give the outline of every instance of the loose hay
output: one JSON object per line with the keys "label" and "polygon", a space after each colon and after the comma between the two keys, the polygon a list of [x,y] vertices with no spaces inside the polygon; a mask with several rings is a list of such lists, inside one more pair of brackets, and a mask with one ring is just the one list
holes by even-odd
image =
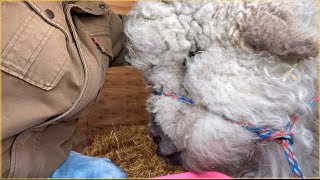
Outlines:
{"label": "loose hay", "polygon": [[118,129],[111,132],[110,134],[102,135],[95,137],[93,144],[85,149],[83,153],[90,156],[101,157],[106,157],[112,160],[112,162],[124,169],[125,172],[128,173],[129,178],[148,178],[182,172],[182,169],[178,167],[166,165],[162,159],[156,155],[156,147],[149,135],[148,131],[146,126],[138,125],[131,125],[129,126],[123,126]]}

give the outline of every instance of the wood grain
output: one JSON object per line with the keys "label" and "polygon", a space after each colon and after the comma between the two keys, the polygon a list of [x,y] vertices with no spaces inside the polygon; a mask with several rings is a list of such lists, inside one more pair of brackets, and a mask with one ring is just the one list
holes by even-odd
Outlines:
{"label": "wood grain", "polygon": [[150,116],[146,110],[146,100],[149,93],[146,89],[144,84],[143,77],[139,72],[131,67],[124,66],[122,67],[117,67],[109,68],[106,75],[106,81],[95,103],[91,106],[89,115],[84,118],[79,120],[78,127],[87,137],[87,141],[83,146],[91,145],[90,144],[95,136],[107,133],[121,125],[142,124],[147,124]]}

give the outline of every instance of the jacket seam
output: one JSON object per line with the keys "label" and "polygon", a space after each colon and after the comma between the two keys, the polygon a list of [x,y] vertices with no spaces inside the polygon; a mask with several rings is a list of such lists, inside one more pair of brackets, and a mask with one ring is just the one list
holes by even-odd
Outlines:
{"label": "jacket seam", "polygon": [[53,34],[54,30],[55,27],[50,26],[44,37],[40,40],[39,45],[35,48],[33,52],[27,61],[24,67],[23,68],[21,74],[22,72],[23,77],[25,76],[32,65],[36,59],[36,58],[41,50],[44,46],[52,34]]}
{"label": "jacket seam", "polygon": [[50,90],[50,87],[51,89],[53,83],[48,83],[48,84],[41,82],[33,80],[32,79],[27,77],[23,77],[21,74],[6,67],[2,66],[2,69],[3,71],[15,76],[27,82],[37,86],[45,90]]}
{"label": "jacket seam", "polygon": [[7,57],[10,53],[13,47],[16,43],[22,34],[22,33],[30,23],[32,19],[33,19],[36,14],[32,10],[23,24],[16,33],[4,51],[2,55],[2,65],[5,62]]}
{"label": "jacket seam", "polygon": [[82,49],[79,38],[78,37],[76,33],[78,33],[77,32],[73,24],[71,16],[71,9],[79,6],[77,6],[73,4],[68,5],[70,6],[65,6],[67,7],[65,13],[71,29],[71,34],[72,32],[75,42],[76,42],[80,58],[81,61],[84,69],[85,77],[83,88],[80,93],[78,97],[70,108],[62,114],[56,117],[55,118],[43,123],[36,126],[34,128],[42,127],[44,126],[60,120],[68,116],[72,113],[74,113],[74,110],[78,107],[87,91],[88,87],[88,80],[90,77],[88,76],[90,76],[88,72],[88,66],[82,53]]}
{"label": "jacket seam", "polygon": [[51,85],[52,87],[53,83],[54,85],[57,80],[62,71],[66,69],[68,66],[70,61],[68,59],[68,54],[65,59],[66,59],[63,65],[57,74],[54,78],[52,82],[51,81]]}
{"label": "jacket seam", "polygon": [[11,157],[10,169],[8,174],[8,178],[10,178],[14,177],[16,165],[16,152],[17,152],[16,150],[18,145],[22,139],[26,136],[27,132],[23,132],[22,134],[18,135],[18,136],[14,141],[13,146],[12,144]]}
{"label": "jacket seam", "polygon": [[37,4],[30,0],[25,1],[37,12],[38,12],[39,15],[46,21],[50,24],[52,24],[52,25],[57,27],[59,29],[65,34],[65,38],[66,38],[68,42],[69,40],[69,38],[67,33],[65,27],[58,22],[52,19],[47,19],[49,18],[45,16],[43,11],[37,6]]}

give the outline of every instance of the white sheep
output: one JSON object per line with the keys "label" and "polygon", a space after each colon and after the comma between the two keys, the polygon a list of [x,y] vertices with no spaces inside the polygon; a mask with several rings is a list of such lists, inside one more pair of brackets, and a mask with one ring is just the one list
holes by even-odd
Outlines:
{"label": "white sheep", "polygon": [[[293,150],[305,177],[318,177],[318,107],[311,108],[308,103],[318,92],[317,43],[318,5],[316,0],[280,1],[225,1],[169,2],[165,1],[139,2],[129,14],[125,29],[130,53],[128,61],[145,75],[146,83],[155,93],[148,98],[148,111],[153,115],[148,127],[158,145],[158,153],[169,163],[179,165],[190,171],[199,172],[209,170],[218,171],[234,177],[293,177],[292,173],[280,144],[276,140],[258,138],[258,135],[241,126],[238,122],[251,123],[255,126],[277,129],[283,129],[289,121],[289,116],[300,111],[305,112],[293,126],[294,139]],[[177,99],[173,94],[186,100]]]}

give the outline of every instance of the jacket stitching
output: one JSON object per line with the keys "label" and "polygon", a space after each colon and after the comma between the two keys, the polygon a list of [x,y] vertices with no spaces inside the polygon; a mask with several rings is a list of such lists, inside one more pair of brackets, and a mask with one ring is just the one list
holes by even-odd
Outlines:
{"label": "jacket stitching", "polygon": [[64,59],[66,59],[62,67],[54,78],[52,82],[49,84],[55,84],[55,83],[58,79],[59,76],[63,70],[67,68],[69,64],[68,57],[67,55],[66,58]]}
{"label": "jacket stitching", "polygon": [[57,27],[59,29],[64,33],[67,40],[68,42],[69,40],[69,38],[67,33],[65,27],[58,22],[52,19],[52,20],[45,16],[43,11],[37,6],[37,4],[30,0],[27,0],[27,4],[28,2],[32,8],[37,12],[38,12],[41,17],[50,24]]}
{"label": "jacket stitching", "polygon": [[88,34],[91,36],[107,36],[111,34],[107,32],[94,32],[92,33]]}
{"label": "jacket stitching", "polygon": [[30,68],[31,66],[34,62],[37,56],[43,47],[46,43],[49,38],[52,34],[54,30],[54,27],[50,26],[44,37],[40,40],[39,44],[35,49],[29,58],[27,62],[23,68],[22,71],[22,72],[24,78],[27,72]]}
{"label": "jacket stitching", "polygon": [[77,32],[73,24],[71,16],[71,9],[75,7],[79,7],[73,4],[69,5],[71,6],[67,6],[66,10],[66,14],[68,21],[70,25],[71,31],[74,35],[75,42],[77,43],[77,48],[79,49],[79,53],[80,59],[82,63],[84,70],[85,78],[83,88],[80,93],[79,97],[77,98],[73,104],[67,111],[60,115],[50,120],[35,127],[33,128],[38,128],[59,120],[66,117],[66,116],[70,116],[71,113],[74,113],[74,110],[77,110],[78,105],[79,106],[83,99],[84,94],[86,94],[88,87],[88,81],[90,74],[89,76],[88,70],[88,66],[84,59],[84,57],[82,53],[82,50],[80,42],[76,33]]}
{"label": "jacket stitching", "polygon": [[2,67],[2,70],[19,78],[24,80],[25,81],[35,85],[46,90],[47,90],[51,89],[49,88],[52,87],[52,83],[44,84],[45,83],[35,81],[27,77],[22,78],[22,75],[21,74],[14,71],[8,68],[4,67]]}
{"label": "jacket stitching", "polygon": [[106,13],[109,9],[109,7],[104,10],[101,10],[96,12],[89,10],[87,10],[83,8],[79,5],[75,4],[72,4],[72,7],[76,7],[85,12],[90,14],[97,15],[102,15]]}
{"label": "jacket stitching", "polygon": [[13,146],[12,144],[11,156],[11,160],[10,169],[8,174],[8,178],[9,178],[13,177],[15,173],[16,163],[16,158],[17,150],[16,150],[19,143],[27,134],[27,132],[25,132],[19,135],[18,136],[14,141]]}
{"label": "jacket stitching", "polygon": [[65,61],[63,65],[60,69],[56,76],[54,78],[52,82],[46,83],[38,81],[36,81],[28,77],[24,77],[19,73],[6,67],[2,66],[2,70],[19,78],[24,80],[25,81],[37,86],[43,89],[48,90],[52,87],[55,82],[63,70],[65,70],[69,63],[69,61],[67,59],[68,58],[67,56]]}
{"label": "jacket stitching", "polygon": [[100,26],[94,27],[90,27],[82,26],[83,29],[88,30],[93,30],[98,29],[98,30],[102,28],[109,28],[111,27],[106,25],[102,25]]}
{"label": "jacket stitching", "polygon": [[[51,31],[50,28],[47,32],[47,34],[43,37],[38,46],[34,51],[30,57],[26,64],[23,68],[22,72],[17,71],[12,69],[5,66],[2,66],[2,70],[19,78],[26,81],[43,89],[48,90],[52,87],[57,78],[61,73],[62,70],[65,69],[66,64],[70,64],[68,62],[64,62],[62,67],[61,67],[59,71],[53,79],[49,82],[41,82],[41,79],[40,81],[32,79],[31,77],[26,77],[26,74],[36,58],[36,56],[34,57],[32,57],[36,54],[37,55],[39,54],[35,52],[40,52],[39,49],[41,50],[42,48],[45,44],[54,31],[55,27],[51,26]],[[12,66],[17,69],[20,69],[21,67],[7,61],[5,64]]]}
{"label": "jacket stitching", "polygon": [[36,143],[35,141],[35,150],[39,153],[37,153],[39,157],[40,161],[40,164],[38,172],[39,172],[39,177],[43,177],[44,161],[44,157],[40,147],[41,140],[40,142],[41,137],[41,133],[37,133],[37,137],[35,139]]}
{"label": "jacket stitching", "polygon": [[3,60],[2,62],[3,64],[6,60],[6,58],[10,53],[12,49],[12,48],[16,43],[22,34],[22,33],[25,29],[28,26],[35,15],[36,14],[32,11],[31,11],[24,23],[19,29],[14,36],[4,51],[2,55],[3,56],[2,58]]}

